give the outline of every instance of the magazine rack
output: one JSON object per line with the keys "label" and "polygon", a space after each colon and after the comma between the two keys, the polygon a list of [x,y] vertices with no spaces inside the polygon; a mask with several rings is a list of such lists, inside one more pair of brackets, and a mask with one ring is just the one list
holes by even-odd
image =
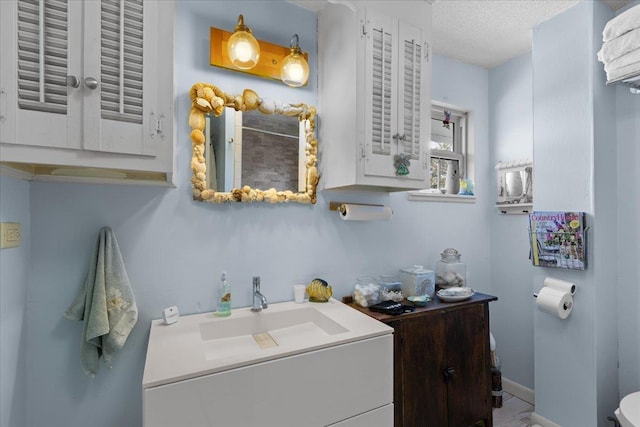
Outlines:
{"label": "magazine rack", "polygon": [[587,236],[589,228],[585,226],[585,212],[570,212],[534,211],[529,217],[529,231],[531,250],[531,258],[534,266],[561,268],[573,270],[585,270],[587,265]]}

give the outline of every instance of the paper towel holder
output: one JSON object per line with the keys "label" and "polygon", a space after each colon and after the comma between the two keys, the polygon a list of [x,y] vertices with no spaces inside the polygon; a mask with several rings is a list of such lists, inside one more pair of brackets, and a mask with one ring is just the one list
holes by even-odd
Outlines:
{"label": "paper towel holder", "polygon": [[330,210],[335,210],[340,218],[347,221],[362,221],[387,220],[391,218],[393,214],[393,210],[389,206],[374,204],[361,204],[338,202],[330,202]]}
{"label": "paper towel holder", "polygon": [[329,205],[329,210],[332,211],[339,211],[340,213],[344,213],[345,205],[349,204],[350,205],[365,206],[380,207],[384,207],[384,205],[376,204],[365,204],[359,203],[339,202],[335,202],[331,201]]}

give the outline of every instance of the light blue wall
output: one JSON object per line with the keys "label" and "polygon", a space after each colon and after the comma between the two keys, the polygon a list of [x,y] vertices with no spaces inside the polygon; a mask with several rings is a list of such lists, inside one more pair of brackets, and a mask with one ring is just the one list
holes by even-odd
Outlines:
{"label": "light blue wall", "polygon": [[588,234],[588,269],[582,272],[536,267],[533,278],[534,287],[539,289],[545,277],[550,276],[575,282],[577,288],[572,315],[563,321],[538,310],[534,310],[534,334],[536,413],[560,425],[572,427],[604,426],[617,404],[617,367],[618,351],[615,295],[617,290],[616,281],[611,272],[616,266],[617,243],[615,237],[617,230],[615,197],[610,188],[616,188],[616,169],[615,89],[605,87],[602,67],[597,64],[595,54],[599,47],[602,28],[613,13],[601,2],[583,2],[535,28],[533,33],[534,165],[534,210],[585,211],[591,228]]}
{"label": "light blue wall", "polygon": [[[141,422],[141,384],[150,320],[161,317],[161,309],[176,304],[184,314],[212,310],[220,271],[227,270],[234,293],[233,307],[249,306],[252,275],[261,275],[264,294],[272,302],[292,299],[291,284],[322,276],[332,284],[337,298],[350,293],[356,276],[382,274],[415,264],[434,267],[444,247],[457,247],[468,266],[469,284],[480,291],[489,292],[489,271],[488,186],[493,184],[493,170],[489,163],[488,138],[488,71],[436,56],[433,75],[434,98],[476,111],[477,204],[407,202],[406,193],[384,194],[322,191],[316,205],[210,205],[192,201],[189,164],[191,153],[187,122],[189,107],[188,90],[195,81],[209,81],[232,93],[251,86],[265,97],[316,103],[315,73],[308,88],[292,90],[278,83],[212,68],[208,64],[208,26],[233,27],[240,11],[259,38],[285,44],[296,31],[305,50],[310,50],[312,67],[315,60],[315,14],[284,2],[179,2],[177,19],[177,185],[177,189],[33,182],[30,191],[31,233],[28,288],[26,372],[26,426],[139,426]],[[82,284],[99,227],[110,224],[116,234],[140,310],[139,321],[111,371],[102,368],[94,380],[86,377],[79,366],[80,324],[63,319],[62,314]],[[394,210],[394,217],[388,222],[355,223],[342,221],[327,208],[330,200],[389,204]]]}
{"label": "light blue wall", "polygon": [[[640,263],[637,258],[640,253],[640,225],[637,220],[640,216],[640,156],[640,95],[633,95],[626,87],[616,87],[617,134],[617,152],[618,156],[617,171],[617,188],[618,260],[617,269],[618,273],[619,353],[619,387],[621,397],[636,391],[640,391],[640,309]],[[640,6],[640,1],[635,1],[629,7]]]}
{"label": "light blue wall", "polygon": [[[528,226],[528,215],[502,215],[494,207],[491,216],[491,291],[501,299],[492,308],[492,330],[497,342],[496,351],[501,360],[503,377],[529,388],[534,389],[533,304],[531,280],[533,268],[529,259]],[[510,160],[533,159],[533,90],[531,53],[527,53],[489,70],[490,146],[491,165]],[[490,200],[496,200],[497,190],[495,185],[491,187]]]}
{"label": "light blue wall", "polygon": [[30,227],[29,182],[0,175],[0,222],[17,222],[21,224],[22,241],[19,247],[0,249],[0,411],[0,426],[4,427],[25,425],[25,386],[26,316]]}

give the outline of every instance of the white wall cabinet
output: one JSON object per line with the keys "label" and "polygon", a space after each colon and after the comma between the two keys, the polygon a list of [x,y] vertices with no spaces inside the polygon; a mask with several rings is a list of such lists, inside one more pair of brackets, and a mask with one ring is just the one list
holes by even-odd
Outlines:
{"label": "white wall cabinet", "polygon": [[82,1],[78,0],[13,0],[0,2],[0,37],[3,59],[0,68],[0,159],[4,164],[21,165],[36,175],[55,175],[64,170],[114,169],[130,179],[158,179],[171,182],[174,167],[173,80],[173,25],[175,5],[173,1],[129,0]]}
{"label": "white wall cabinet", "polygon": [[[428,147],[430,131],[431,79],[430,39],[431,6],[428,2],[420,3],[399,1],[388,5],[375,1],[357,3],[357,7],[343,4],[328,4],[319,14],[318,46],[319,52],[319,101],[321,116],[319,131],[321,146],[321,187],[325,189],[336,188],[398,190],[427,188],[429,174]],[[394,162],[400,154],[406,156],[408,164],[405,170]]]}

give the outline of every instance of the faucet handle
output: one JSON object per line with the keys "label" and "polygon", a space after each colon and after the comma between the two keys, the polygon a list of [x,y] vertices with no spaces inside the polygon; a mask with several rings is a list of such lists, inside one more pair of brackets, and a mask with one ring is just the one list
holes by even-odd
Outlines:
{"label": "faucet handle", "polygon": [[260,277],[258,276],[254,276],[253,279],[253,285],[254,291],[257,290],[259,290],[260,284]]}

